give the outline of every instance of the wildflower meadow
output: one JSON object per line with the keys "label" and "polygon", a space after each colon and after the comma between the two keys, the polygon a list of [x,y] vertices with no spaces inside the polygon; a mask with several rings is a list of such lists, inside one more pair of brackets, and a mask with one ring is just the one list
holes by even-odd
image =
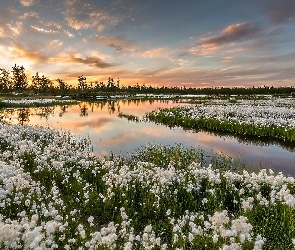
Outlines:
{"label": "wildflower meadow", "polygon": [[127,157],[111,155],[100,159],[91,153],[91,144],[87,138],[79,138],[66,131],[60,131],[42,127],[0,123],[0,249],[166,249],[293,249],[295,242],[295,179],[263,169],[256,173],[247,171],[243,166],[233,166],[232,161],[218,156],[210,165],[206,163],[204,153],[201,149],[186,149],[179,145],[172,147],[151,144]]}

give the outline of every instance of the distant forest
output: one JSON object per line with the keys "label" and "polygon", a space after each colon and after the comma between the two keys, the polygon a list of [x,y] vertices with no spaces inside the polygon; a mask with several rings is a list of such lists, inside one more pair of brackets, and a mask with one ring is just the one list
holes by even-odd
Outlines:
{"label": "distant forest", "polygon": [[68,95],[84,97],[99,95],[130,94],[177,94],[182,95],[186,94],[213,95],[252,95],[256,94],[267,95],[295,95],[295,89],[293,86],[277,87],[269,86],[245,88],[241,87],[232,87],[234,88],[224,87],[198,88],[190,87],[173,87],[161,86],[163,87],[148,86],[145,84],[141,85],[137,84],[133,86],[129,86],[121,85],[119,77],[115,82],[113,78],[108,79],[107,83],[95,81],[87,82],[86,77],[82,75],[77,77],[77,86],[73,86],[68,84],[61,79],[57,78],[55,83],[44,75],[40,76],[38,72],[33,76],[31,78],[31,83],[30,85],[26,75],[24,66],[12,66],[12,71],[0,68],[0,91],[2,94],[15,92],[17,93],[51,95]]}

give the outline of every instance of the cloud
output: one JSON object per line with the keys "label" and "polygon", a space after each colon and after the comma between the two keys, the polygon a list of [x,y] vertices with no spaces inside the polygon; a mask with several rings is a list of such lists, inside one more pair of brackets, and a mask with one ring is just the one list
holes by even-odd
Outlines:
{"label": "cloud", "polygon": [[22,25],[24,28],[25,32],[33,31],[33,33],[37,33],[38,37],[35,39],[42,39],[42,37],[40,37],[38,33],[49,34],[47,35],[59,34],[63,34],[63,33],[70,37],[74,37],[74,35],[68,31],[64,30],[61,24],[57,22],[53,21],[47,21],[43,19],[42,20],[36,12],[27,12],[29,13],[24,13],[21,17],[22,20],[23,18]]}
{"label": "cloud", "polygon": [[162,75],[166,73],[166,72],[172,70],[168,68],[151,69],[145,68],[141,68],[136,71],[136,74],[144,77],[153,77],[157,75]]}
{"label": "cloud", "polygon": [[[268,44],[271,39],[275,37],[279,34],[277,29],[273,28],[263,29],[259,24],[255,23],[248,23],[244,22],[231,25],[222,30],[218,35],[208,37],[204,37],[198,42],[192,46],[187,46],[179,49],[179,53],[178,57],[193,55],[211,56],[213,54],[220,52],[222,47],[222,52],[239,52],[247,50],[251,50],[260,49]],[[227,50],[224,50],[226,46]]]}
{"label": "cloud", "polygon": [[65,19],[69,27],[76,30],[85,29],[87,29],[93,25],[93,22],[91,22],[89,12],[90,14],[91,10],[90,6],[86,4],[86,3],[79,0],[67,0],[66,2],[65,0],[65,5],[66,11],[64,12],[65,16]]}
{"label": "cloud", "polygon": [[75,0],[65,1],[65,9],[66,9],[64,13],[66,21],[69,27],[76,30],[80,30],[92,28],[99,32],[105,30],[106,25],[115,25],[119,22],[118,18],[114,15],[108,15],[108,10],[101,6],[99,8],[92,3],[86,3],[85,1]]}
{"label": "cloud", "polygon": [[55,22],[46,22],[42,20],[39,20],[37,25],[35,24],[30,25],[30,29],[36,32],[39,32],[45,34],[60,34],[62,31],[62,26],[59,24]]}
{"label": "cloud", "polygon": [[21,33],[23,26],[22,22],[18,22],[18,21],[12,24],[10,23],[6,24],[6,25],[10,30],[13,33],[11,34],[17,35]]}
{"label": "cloud", "polygon": [[28,12],[24,13],[21,17],[21,19],[38,19],[39,17],[38,13],[34,12]]}
{"label": "cloud", "polygon": [[250,39],[254,37],[262,31],[259,25],[252,23],[240,23],[229,26],[222,31],[220,35],[215,36],[202,39],[202,41],[198,44],[203,45],[220,45],[237,42],[244,41]]}
{"label": "cloud", "polygon": [[39,62],[44,61],[48,59],[47,57],[41,54],[42,50],[38,50],[35,48],[34,48],[33,44],[27,47],[25,47],[19,43],[16,43],[12,48],[13,53],[14,51],[14,56],[21,58],[25,58],[34,61]]}
{"label": "cloud", "polygon": [[75,35],[71,33],[67,30],[64,30],[64,32],[67,36],[71,38],[75,37]]}
{"label": "cloud", "polygon": [[222,58],[222,62],[225,63],[232,63],[233,59],[233,57],[231,56],[223,56]]}
{"label": "cloud", "polygon": [[166,49],[163,47],[159,47],[161,48],[156,48],[148,50],[144,52],[140,52],[140,54],[142,57],[149,58],[162,58],[166,57],[165,58],[169,57],[170,52]]}
{"label": "cloud", "polygon": [[14,20],[12,20],[13,15],[17,17],[19,14],[16,10],[9,8],[0,8],[0,26],[3,32],[3,36],[9,36],[16,33],[19,33],[21,27],[21,22],[18,22],[16,17]]}
{"label": "cloud", "polygon": [[273,21],[277,23],[294,20],[295,18],[295,1],[291,0],[264,0],[256,1],[258,0],[253,0],[250,2],[266,15]]}
{"label": "cloud", "polygon": [[90,39],[96,43],[101,44],[108,47],[114,48],[116,52],[131,51],[135,51],[135,45],[132,41],[125,38],[125,36],[100,36],[98,35]]}
{"label": "cloud", "polygon": [[93,28],[97,30],[98,32],[102,32],[105,28],[105,25],[102,24],[100,18],[94,13],[80,12],[76,14],[72,13],[70,14],[68,13],[66,18],[65,19],[67,22],[68,26],[72,28],[72,29],[79,30]]}
{"label": "cloud", "polygon": [[64,62],[59,64],[59,68],[58,70],[54,70],[52,73],[58,77],[74,85],[75,85],[77,81],[77,77],[80,75],[83,75],[87,77],[87,82],[92,81],[106,81],[110,77],[115,79],[116,77],[125,78],[134,72],[132,72],[125,70],[119,69],[99,69],[99,70],[96,68],[84,69],[81,67],[73,67],[76,65],[72,65],[68,62]]}
{"label": "cloud", "polygon": [[74,29],[77,30],[84,29],[88,29],[90,27],[90,23],[88,22],[84,22],[86,21],[79,20],[75,17],[69,17],[67,18],[66,19],[66,20],[69,26]]}
{"label": "cloud", "polygon": [[20,0],[20,2],[19,0],[20,4],[26,7],[28,7],[36,4],[40,1],[38,0]]}
{"label": "cloud", "polygon": [[53,21],[47,22],[43,20],[40,20],[40,23],[46,27],[49,27],[56,30],[61,30],[62,28],[62,26],[58,23]]}
{"label": "cloud", "polygon": [[149,85],[154,83],[159,86],[167,85],[174,86],[178,86],[182,84],[186,86],[196,87],[227,86],[231,87],[240,86],[262,86],[265,84],[271,86],[276,84],[275,81],[282,80],[286,80],[286,83],[292,84],[292,80],[294,83],[295,73],[291,68],[279,68],[275,63],[271,65],[256,65],[246,64],[241,67],[237,66],[221,67],[209,70],[207,69],[193,69],[173,68],[164,70],[158,69],[151,70],[143,69],[135,73],[133,77],[140,79],[140,83],[144,82]]}
{"label": "cloud", "polygon": [[36,31],[49,34],[53,34],[60,33],[58,31],[46,29],[37,27],[38,26],[31,25],[31,28]]}
{"label": "cloud", "polygon": [[85,64],[91,66],[93,66],[102,69],[111,67],[115,66],[114,64],[106,62],[102,59],[101,58],[92,56],[93,57],[88,57],[84,58],[72,56],[71,58],[71,62],[73,62]]}
{"label": "cloud", "polygon": [[46,62],[48,67],[50,64],[50,62],[55,62],[59,55],[63,49],[63,42],[59,40],[51,40],[47,39],[46,41],[38,40],[31,38],[27,38],[27,39],[19,42],[14,40],[9,47],[10,54],[10,58],[14,60],[23,60],[28,61],[35,63],[35,67],[39,67],[41,64]]}

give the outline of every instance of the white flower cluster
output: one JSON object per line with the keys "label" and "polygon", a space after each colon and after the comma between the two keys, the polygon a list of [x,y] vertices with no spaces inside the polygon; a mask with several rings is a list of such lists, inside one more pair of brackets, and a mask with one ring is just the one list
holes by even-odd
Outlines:
{"label": "white flower cluster", "polygon": [[[119,160],[103,161],[102,167],[109,171],[104,177],[105,183],[109,186],[108,191],[108,198],[105,199],[105,203],[114,196],[117,189],[123,190],[127,190],[131,187],[135,187],[136,183],[141,187],[145,189],[150,200],[153,201],[152,206],[155,211],[160,206],[161,200],[167,197],[167,190],[173,189],[173,194],[171,198],[180,192],[179,188],[188,192],[201,192],[204,187],[204,183],[206,183],[205,197],[200,202],[200,206],[205,208],[210,203],[217,203],[220,195],[225,195],[220,193],[219,188],[225,184],[229,188],[223,192],[234,193],[233,203],[240,207],[244,215],[237,217],[229,217],[229,211],[225,210],[221,211],[216,211],[212,216],[198,213],[189,213],[187,210],[185,215],[177,219],[172,217],[173,209],[167,209],[166,214],[171,221],[173,228],[173,247],[182,246],[189,242],[193,243],[198,237],[210,238],[216,244],[227,243],[220,249],[242,249],[243,244],[250,241],[255,245],[254,249],[261,249],[267,239],[253,234],[253,225],[250,224],[246,215],[252,212],[257,206],[261,206],[261,209],[268,209],[269,206],[275,207],[276,206],[286,205],[286,209],[295,210],[295,196],[291,192],[289,188],[294,188],[295,180],[293,177],[286,177],[280,172],[277,176],[269,169],[269,173],[264,169],[257,173],[250,173],[244,170],[240,173],[229,171],[223,171],[209,167],[201,168],[199,163],[193,162],[185,169],[180,170],[176,168],[176,164],[172,162],[165,167],[160,168],[150,163],[144,162],[139,162],[135,165],[125,165],[120,167]],[[269,187],[269,195],[263,197],[264,187]],[[127,195],[122,197],[128,199]],[[203,219],[207,216],[207,220]]]}
{"label": "white flower cluster", "polygon": [[[230,101],[227,99],[216,99],[218,98],[204,100],[203,103],[207,104],[211,104],[228,105],[231,103],[245,105],[268,106],[272,106],[279,107],[277,106],[284,107],[282,106],[289,107],[294,107],[295,105],[295,98],[287,97],[289,98],[284,97],[284,98],[272,96],[262,96],[262,100],[258,98],[260,96],[256,95],[257,98],[248,99],[238,99],[237,96],[232,96],[230,97]],[[233,101],[234,99],[234,102],[230,102]]]}
{"label": "white flower cluster", "polygon": [[120,158],[99,159],[92,155],[89,140],[77,138],[68,133],[47,128],[4,124],[0,122],[0,249],[114,249],[118,248],[131,249],[195,249],[201,241],[223,249],[242,249],[245,244],[249,244],[256,249],[261,249],[267,240],[257,227],[254,231],[253,213],[266,211],[270,213],[279,207],[283,214],[294,214],[295,204],[295,181],[293,177],[288,177],[263,170],[257,173],[227,171],[213,168],[212,166],[204,167],[197,161],[187,161],[187,166],[176,160],[163,164]]}
{"label": "white flower cluster", "polygon": [[[59,102],[65,102],[65,100],[58,99],[53,99],[47,98],[41,99],[41,98],[39,99],[14,99],[16,100],[10,99],[5,100],[1,101],[4,103],[11,104],[21,104],[26,105],[43,104],[49,104]],[[74,100],[66,100],[68,102],[77,102]]]}
{"label": "white flower cluster", "polygon": [[[295,111],[294,107],[295,103],[295,99],[274,98],[269,100],[242,100],[237,103],[226,103],[222,100],[217,100],[218,103],[211,104],[205,103],[192,106],[181,106],[174,108],[178,111],[177,114],[181,117],[187,117],[198,120],[199,119],[212,119],[222,121],[259,126],[269,126],[274,125],[280,127],[295,127]],[[170,117],[174,117],[176,113],[169,111],[164,111],[164,116]],[[157,116],[162,113],[163,109],[158,109],[152,113]]]}
{"label": "white flower cluster", "polygon": [[[213,243],[216,244],[219,242],[230,242],[231,247],[227,248],[227,245],[223,245],[222,249],[240,249],[246,240],[247,241],[252,242],[252,225],[247,222],[247,218],[241,215],[239,218],[231,220],[228,215],[228,211],[224,210],[220,212],[215,212],[213,216],[208,216],[208,220],[206,220],[204,215],[196,213],[189,213],[187,210],[185,215],[178,219],[170,218],[171,222],[170,222],[173,226],[174,240],[173,244],[178,245],[182,241],[188,239],[189,242],[194,242],[197,238],[201,236],[208,237],[212,238]],[[189,231],[185,229],[189,227]]]}

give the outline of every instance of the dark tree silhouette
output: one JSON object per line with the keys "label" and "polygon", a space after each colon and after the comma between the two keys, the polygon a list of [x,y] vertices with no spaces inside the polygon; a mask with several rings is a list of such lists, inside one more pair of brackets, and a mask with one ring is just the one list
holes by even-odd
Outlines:
{"label": "dark tree silhouette", "polygon": [[58,86],[61,93],[61,94],[65,94],[68,90],[70,88],[67,83],[62,80],[59,78],[56,80],[58,82]]}
{"label": "dark tree silhouette", "polygon": [[13,88],[18,91],[23,91],[27,88],[28,84],[27,77],[25,73],[25,68],[22,66],[17,66],[16,63],[14,67],[12,67],[13,71],[12,69],[13,76],[12,80],[13,84]]}
{"label": "dark tree silhouette", "polygon": [[83,91],[87,89],[86,77],[85,77],[82,75],[78,77],[78,89]]}
{"label": "dark tree silhouette", "polygon": [[42,76],[41,78],[38,73],[37,71],[36,76],[32,76],[32,87],[35,91],[38,90],[38,92],[47,93],[53,86],[53,85],[52,81],[43,75]]}
{"label": "dark tree silhouette", "polygon": [[4,69],[0,69],[0,90],[2,90],[6,91],[12,88],[12,82],[10,76],[10,72],[8,70]]}

